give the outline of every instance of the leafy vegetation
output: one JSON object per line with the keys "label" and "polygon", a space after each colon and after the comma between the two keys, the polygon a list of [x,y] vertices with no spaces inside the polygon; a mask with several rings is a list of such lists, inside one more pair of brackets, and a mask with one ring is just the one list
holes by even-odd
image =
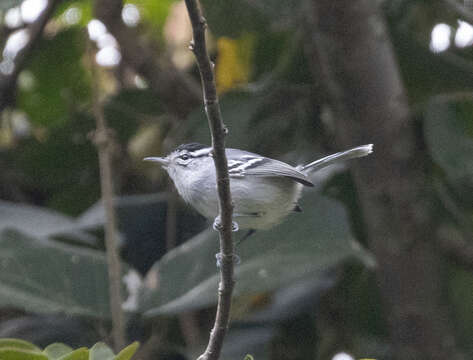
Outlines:
{"label": "leafy vegetation", "polygon": [[[117,7],[106,0],[60,1],[25,62],[16,64],[21,70],[15,79],[5,69],[8,58],[6,49],[0,60],[0,104],[7,100],[0,118],[0,337],[20,337],[36,342],[27,325],[49,316],[64,319],[69,329],[53,339],[68,345],[37,342],[43,349],[21,340],[0,340],[0,359],[129,359],[137,349],[134,343],[115,355],[104,343],[92,344],[72,334],[74,328],[84,329],[101,336],[110,332],[109,286],[103,240],[105,217],[100,197],[100,179],[97,152],[89,137],[96,126],[92,109],[97,99],[113,134],[114,174],[120,251],[123,262],[123,299],[127,313],[127,339],[146,342],[143,358],[194,357],[204,346],[209,328],[209,311],[216,303],[218,273],[215,264],[217,239],[209,224],[176,196],[163,170],[140,161],[144,156],[163,155],[181,142],[210,142],[206,118],[199,99],[191,96],[200,90],[198,73],[187,48],[190,34],[182,1],[128,0],[112,23],[92,40],[91,20],[99,18],[98,5]],[[256,359],[316,358],[327,359],[344,350],[356,357],[393,358],[383,293],[379,292],[376,270],[385,264],[377,262],[366,236],[376,219],[366,219],[355,182],[346,168],[328,169],[315,175],[316,190],[304,192],[301,214],[295,213],[274,229],[257,233],[236,248],[242,262],[237,268],[233,321],[224,350],[225,359],[241,359],[249,352]],[[206,1],[201,1],[206,14],[223,116],[229,131],[227,146],[250,150],[297,165],[338,150],[336,123],[311,37],[311,1]],[[416,125],[415,151],[422,153],[421,167],[427,172],[426,188],[431,190],[432,213],[424,214],[427,230],[435,223],[449,239],[459,233],[466,247],[471,247],[473,190],[473,34],[465,46],[454,39],[473,33],[467,19],[446,1],[406,1],[382,2],[381,14],[386,20],[392,46],[407,93],[410,110],[409,121]],[[473,318],[471,314],[473,274],[456,260],[441,256],[439,281],[459,344],[466,357],[472,357]],[[0,41],[5,49],[14,33],[29,26],[29,22],[11,20],[23,1],[0,1]],[[434,46],[433,29],[440,24],[446,25],[448,47],[442,50]],[[187,95],[170,100],[159,95],[159,91]],[[153,55],[129,51],[137,43]],[[7,82],[13,82],[15,91],[1,92]],[[157,83],[155,73],[171,75]],[[357,168],[361,161],[375,161],[368,157],[350,164]],[[419,295],[427,284],[417,284]],[[176,108],[192,109],[182,115]],[[45,325],[38,333],[52,330]]]}
{"label": "leafy vegetation", "polygon": [[67,360],[130,360],[138,348],[138,343],[136,342],[128,346],[115,355],[111,349],[106,344],[101,342],[97,343],[89,349],[85,347],[76,349],[75,350],[69,346],[61,343],[56,343],[49,345],[42,350],[38,347],[26,341],[17,339],[6,339],[0,339],[0,355],[2,359],[9,360],[57,360],[55,359]]}

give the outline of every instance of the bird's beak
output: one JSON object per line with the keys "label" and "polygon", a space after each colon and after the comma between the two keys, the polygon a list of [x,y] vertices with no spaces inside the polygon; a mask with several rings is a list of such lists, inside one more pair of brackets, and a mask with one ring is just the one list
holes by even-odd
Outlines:
{"label": "bird's beak", "polygon": [[147,161],[155,162],[159,163],[161,166],[166,167],[169,165],[169,161],[167,158],[157,157],[147,157],[142,160]]}

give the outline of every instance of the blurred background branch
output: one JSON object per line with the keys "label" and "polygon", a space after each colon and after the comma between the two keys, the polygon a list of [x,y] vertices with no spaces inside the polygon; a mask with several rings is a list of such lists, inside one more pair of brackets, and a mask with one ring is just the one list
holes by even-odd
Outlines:
{"label": "blurred background branch", "polygon": [[[352,169],[359,193],[370,246],[381,266],[377,268],[379,284],[386,308],[396,359],[462,359],[463,356],[456,346],[448,311],[444,305],[441,285],[432,281],[442,276],[441,262],[434,243],[436,223],[432,221],[430,203],[433,195],[428,183],[428,172],[423,166],[425,154],[421,151],[415,137],[415,127],[409,110],[406,91],[402,82],[384,22],[376,8],[365,2],[340,1],[335,7],[331,1],[313,1],[316,21],[313,28],[312,43],[316,48],[318,56],[327,59],[320,63],[337,125],[336,135],[339,143],[346,147],[375,139],[376,153],[373,161],[358,165]],[[422,293],[417,291],[418,284],[424,284]]]}
{"label": "blurred background branch", "polygon": [[32,52],[36,46],[43,33],[44,28],[52,16],[55,10],[62,0],[49,0],[45,8],[35,21],[25,28],[27,39],[26,43],[21,50],[18,51],[12,59],[4,51],[2,63],[3,67],[8,67],[8,71],[4,72],[0,72],[0,112],[4,110],[8,105],[14,105],[16,89],[18,75],[24,68]]}
{"label": "blurred background branch", "polygon": [[126,26],[121,19],[121,13],[123,8],[123,4],[122,0],[96,0],[94,3],[94,10],[95,14],[107,27],[110,32],[117,40],[122,50],[124,61],[139,74],[144,78],[159,100],[162,101],[170,112],[180,118],[185,117],[195,106],[201,102],[200,89],[198,85],[192,78],[178,70],[168,59],[157,57],[149,44],[153,39],[147,39],[148,44],[144,41],[138,32],[131,28]]}
{"label": "blurred background branch", "polygon": [[116,154],[116,150],[117,146],[113,131],[107,125],[102,106],[102,100],[100,85],[100,80],[94,59],[94,54],[90,43],[89,46],[90,60],[89,64],[92,77],[92,112],[96,122],[96,130],[91,133],[91,138],[98,151],[100,175],[100,180],[103,206],[105,213],[105,222],[104,227],[105,237],[105,247],[107,258],[109,285],[109,293],[112,324],[112,333],[114,349],[117,351],[125,346],[125,321],[124,312],[122,306],[123,302],[122,293],[122,270],[119,252],[119,234],[114,199],[114,177],[112,165],[112,161]]}

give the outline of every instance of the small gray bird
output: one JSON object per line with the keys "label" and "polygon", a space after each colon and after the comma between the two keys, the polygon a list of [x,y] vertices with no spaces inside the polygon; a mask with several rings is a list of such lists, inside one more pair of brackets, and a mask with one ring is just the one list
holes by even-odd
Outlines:
{"label": "small gray bird", "polygon": [[[301,210],[297,203],[301,195],[303,186],[314,186],[307,175],[322,168],[340,161],[366,156],[372,152],[373,145],[369,144],[327,156],[303,166],[294,167],[286,163],[249,152],[237,149],[226,149],[231,194],[234,205],[233,217],[239,228],[253,230],[268,229],[279,223],[291,212]],[[218,199],[216,183],[216,174],[212,152],[212,148],[198,143],[182,144],[165,157],[146,157],[144,161],[151,161],[159,163],[168,173],[175,185],[179,194],[200,213],[207,218],[214,219],[218,216]]]}

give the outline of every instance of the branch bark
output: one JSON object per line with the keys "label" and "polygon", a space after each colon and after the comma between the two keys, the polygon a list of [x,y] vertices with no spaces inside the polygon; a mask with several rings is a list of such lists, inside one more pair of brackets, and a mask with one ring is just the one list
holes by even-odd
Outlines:
{"label": "branch bark", "polygon": [[121,287],[122,275],[120,259],[117,243],[118,234],[115,207],[114,204],[114,185],[113,178],[112,163],[114,144],[113,135],[107,126],[106,121],[100,101],[100,93],[94,60],[91,50],[90,63],[92,75],[93,98],[92,109],[96,122],[96,130],[93,134],[92,139],[97,148],[99,157],[100,178],[103,204],[105,211],[106,220],[105,225],[105,243],[108,269],[110,306],[112,322],[112,334],[114,347],[117,352],[125,347],[125,326],[124,315],[122,307]]}
{"label": "branch bark", "polygon": [[159,61],[157,55],[141,40],[139,35],[135,29],[126,26],[121,19],[121,15],[123,4],[122,0],[95,0],[94,5],[95,16],[105,24],[108,30],[116,39],[120,46],[123,59],[127,64],[146,80],[152,90],[163,103],[166,107],[168,111],[179,118],[184,118],[200,103],[201,99],[198,86],[190,77],[176,69],[171,62],[161,59]]}
{"label": "branch bark", "polygon": [[426,162],[423,148],[416,143],[416,128],[410,120],[407,99],[384,23],[374,2],[363,0],[312,0],[310,42],[317,55],[316,76],[322,77],[327,91],[337,131],[336,136],[342,147],[348,147],[358,143],[374,142],[376,151],[370,161],[359,163],[352,170],[360,196],[370,247],[378,260],[377,276],[390,329],[395,359],[463,359],[462,355],[456,346],[447,308],[443,301],[443,289],[439,280],[442,276],[439,256],[435,249],[436,225],[431,215],[432,193],[427,171],[422,165]]}
{"label": "branch bark", "polygon": [[49,0],[47,6],[39,16],[36,21],[29,25],[27,29],[29,36],[29,40],[25,46],[20,50],[12,61],[13,63],[13,69],[11,73],[5,74],[0,73],[0,112],[10,105],[14,102],[17,79],[19,74],[24,67],[34,49],[42,35],[45,27],[49,20],[52,16],[57,6],[62,0]]}
{"label": "branch bark", "polygon": [[218,100],[212,63],[208,54],[205,36],[206,23],[198,0],[185,0],[193,31],[193,39],[190,46],[195,55],[201,76],[204,98],[204,104],[212,137],[213,156],[216,169],[218,198],[219,198],[219,215],[221,226],[219,230],[220,250],[222,259],[220,269],[220,280],[218,294],[218,302],[215,321],[206,350],[199,358],[199,360],[215,360],[219,358],[225,335],[229,324],[231,305],[231,299],[234,285],[233,268],[232,216],[233,208],[231,197],[227,161],[225,151],[225,136],[227,131],[223,123]]}

